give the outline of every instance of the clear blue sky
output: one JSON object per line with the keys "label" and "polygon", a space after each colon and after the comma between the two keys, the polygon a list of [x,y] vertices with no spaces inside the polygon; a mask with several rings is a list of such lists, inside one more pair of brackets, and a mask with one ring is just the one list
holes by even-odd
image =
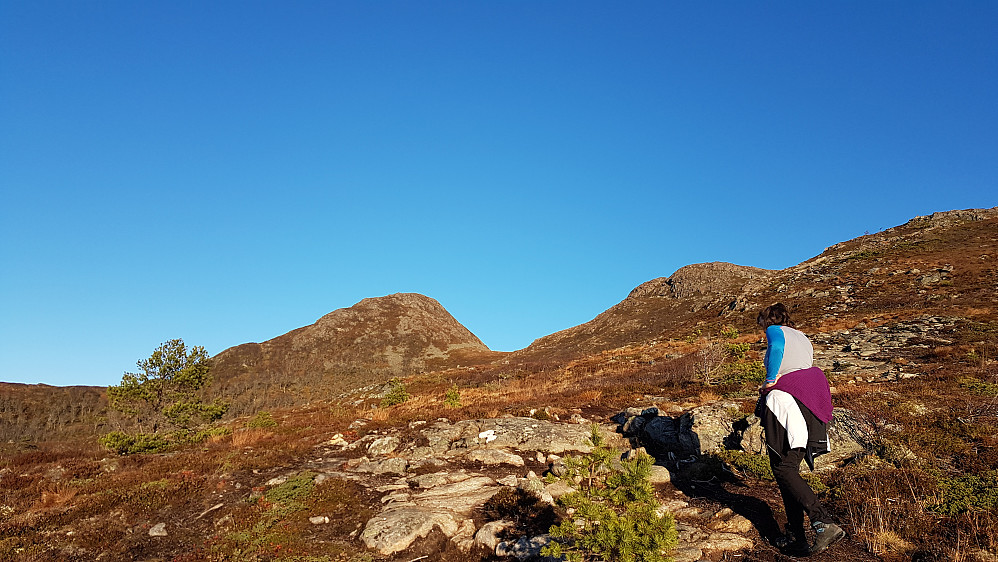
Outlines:
{"label": "clear blue sky", "polygon": [[515,350],[541,336],[590,320],[641,283],[691,263],[719,260],[768,268],[785,268],[822,252],[826,246],[936,211],[998,204],[998,2],[977,2],[467,2],[178,2],[0,0],[0,381],[111,385],[162,342],[178,336],[215,354],[230,346],[274,337],[369,296],[415,291],[435,298],[494,350]]}

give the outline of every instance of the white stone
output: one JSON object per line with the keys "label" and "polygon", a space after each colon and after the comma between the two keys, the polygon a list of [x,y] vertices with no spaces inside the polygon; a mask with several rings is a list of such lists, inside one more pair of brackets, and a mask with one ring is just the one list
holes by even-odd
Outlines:
{"label": "white stone", "polygon": [[164,537],[168,535],[166,528],[166,524],[161,522],[157,524],[150,528],[148,532],[149,536],[156,537]]}
{"label": "white stone", "polygon": [[500,541],[497,535],[503,531],[513,526],[514,522],[503,520],[487,522],[478,531],[475,536],[475,543],[493,553]]}
{"label": "white stone", "polygon": [[377,439],[370,444],[367,449],[369,454],[376,456],[386,455],[396,450],[401,443],[400,438],[393,436],[386,436]]}

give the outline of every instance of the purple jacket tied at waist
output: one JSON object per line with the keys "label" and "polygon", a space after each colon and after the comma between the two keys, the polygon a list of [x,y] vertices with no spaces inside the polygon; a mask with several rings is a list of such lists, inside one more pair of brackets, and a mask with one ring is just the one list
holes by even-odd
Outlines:
{"label": "purple jacket tied at waist", "polygon": [[816,367],[794,371],[782,375],[774,385],[762,391],[764,397],[770,390],[781,390],[790,394],[799,400],[819,419],[825,423],[830,423],[833,417],[833,411],[828,380],[821,369]]}

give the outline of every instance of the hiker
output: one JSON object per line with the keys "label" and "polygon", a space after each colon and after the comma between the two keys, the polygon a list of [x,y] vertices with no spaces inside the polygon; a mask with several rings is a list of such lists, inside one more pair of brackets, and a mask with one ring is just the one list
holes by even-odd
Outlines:
{"label": "hiker", "polygon": [[[826,425],[833,419],[829,384],[823,372],[813,365],[813,346],[803,333],[795,329],[787,308],[780,302],[762,310],[757,317],[757,324],[764,329],[767,345],[765,358],[766,378],[756,410],[764,428],[771,467],[783,499],[788,521],[785,533],[772,543],[789,554],[814,554],[825,550],[846,534],[833,520],[814,492],[800,475],[800,463],[806,461],[810,469],[814,470],[814,458],[830,451]],[[806,513],[816,534],[816,541],[809,547],[805,533],[804,517]]]}

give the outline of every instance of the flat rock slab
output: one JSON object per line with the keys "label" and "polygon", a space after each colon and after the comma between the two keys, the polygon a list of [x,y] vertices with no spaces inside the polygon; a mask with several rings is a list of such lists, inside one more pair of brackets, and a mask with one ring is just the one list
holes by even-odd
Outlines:
{"label": "flat rock slab", "polygon": [[500,465],[504,464],[517,467],[521,467],[525,465],[524,459],[520,456],[510,452],[500,449],[480,449],[471,451],[465,455],[468,460],[481,462],[486,465]]}
{"label": "flat rock slab", "polygon": [[395,508],[390,508],[369,521],[361,536],[367,547],[377,550],[382,554],[389,555],[406,549],[417,539],[427,536],[435,527],[439,527],[448,537],[455,536],[459,528],[459,523],[453,512],[443,509],[436,510],[415,506],[400,506]]}
{"label": "flat rock slab", "polygon": [[[592,447],[587,443],[591,431],[588,426],[573,424],[564,424],[548,421],[522,417],[467,420],[454,423],[438,422],[420,431],[434,451],[441,452],[451,450],[489,448],[494,449],[510,449],[522,452],[532,452],[539,451],[558,454],[569,452],[589,453]],[[602,429],[605,438],[615,443],[620,437],[608,426]]]}
{"label": "flat rock slab", "polygon": [[399,494],[398,501],[389,501],[385,510],[368,521],[361,538],[368,547],[388,556],[406,549],[414,542],[430,533],[435,527],[440,529],[446,536],[452,538],[462,533],[470,539],[474,529],[467,529],[467,522],[475,508],[481,505],[501,489],[492,478],[482,476],[471,476],[459,481],[438,485],[408,497]]}

